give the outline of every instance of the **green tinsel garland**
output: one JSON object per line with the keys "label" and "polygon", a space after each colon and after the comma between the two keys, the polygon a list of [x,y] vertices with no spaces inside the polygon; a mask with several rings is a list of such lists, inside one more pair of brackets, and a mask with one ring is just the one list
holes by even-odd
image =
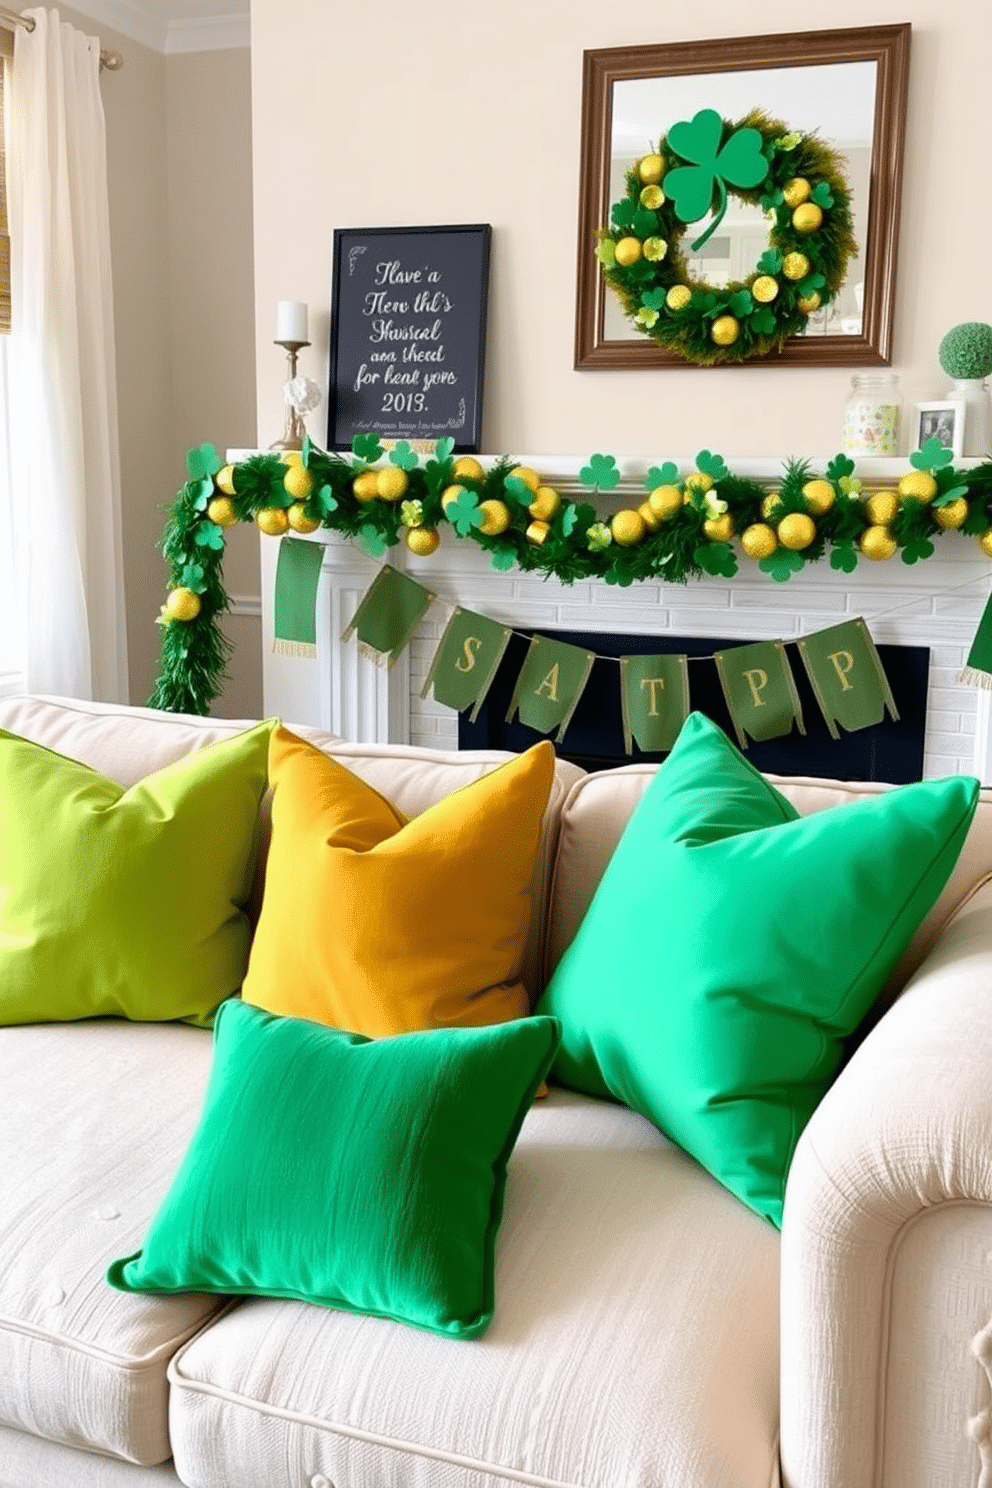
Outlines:
{"label": "green tinsel garland", "polygon": [[[356,437],[351,457],[327,453],[307,441],[294,467],[278,454],[257,455],[226,468],[212,445],[201,445],[187,454],[189,478],[174,500],[161,544],[168,568],[170,594],[159,616],[162,632],[160,672],[148,705],[165,710],[205,714],[221,690],[230,649],[217,620],[230,605],[221,580],[225,525],[256,520],[265,530],[329,530],[357,540],[369,556],[381,557],[408,534],[443,529],[488,551],[495,569],[535,572],[567,584],[589,578],[624,587],[650,578],[676,584],[702,574],[731,578],[739,569],[732,542],[711,536],[713,521],[729,515],[736,535],[759,523],[775,528],[787,514],[814,512],[803,489],[812,479],[826,480],[834,496],[828,511],[814,513],[815,538],[800,552],[778,544],[756,567],[780,583],[830,551],[830,567],[846,573],[856,568],[865,530],[889,532],[904,562],[912,564],[934,554],[933,538],[945,530],[935,514],[963,500],[968,508],[959,529],[979,537],[992,558],[992,461],[967,470],[954,469],[951,453],[932,439],[910,457],[910,470],[930,474],[937,489],[932,499],[902,498],[892,522],[881,529],[873,523],[848,456],[837,455],[819,477],[806,461],[790,460],[778,485],[773,516],[763,510],[769,487],[731,474],[720,456],[701,450],[693,473],[681,477],[674,462],[652,467],[645,476],[645,493],[676,486],[683,499],[670,519],[651,518],[649,502],[641,503],[638,522],[632,509],[605,519],[592,504],[563,498],[542,527],[530,512],[537,477],[503,456],[477,479],[453,458],[453,440],[441,440],[424,463],[405,441],[399,442],[380,466],[384,450],[375,434]],[[357,499],[353,483],[374,468],[403,471],[406,487],[399,499]],[[615,457],[594,453],[578,478],[592,492],[609,493],[621,482]],[[486,533],[487,502],[500,503],[510,524],[503,531]],[[625,525],[637,535],[626,544],[614,538]]]}

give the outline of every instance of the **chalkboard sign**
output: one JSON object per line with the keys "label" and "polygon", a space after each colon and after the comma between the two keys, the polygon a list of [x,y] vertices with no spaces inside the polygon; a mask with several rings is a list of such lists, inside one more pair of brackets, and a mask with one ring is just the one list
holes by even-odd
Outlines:
{"label": "chalkboard sign", "polygon": [[491,227],[487,225],[335,230],[334,236],[328,448],[349,450],[355,435],[373,432],[388,438],[428,440],[452,437],[457,451],[479,450]]}

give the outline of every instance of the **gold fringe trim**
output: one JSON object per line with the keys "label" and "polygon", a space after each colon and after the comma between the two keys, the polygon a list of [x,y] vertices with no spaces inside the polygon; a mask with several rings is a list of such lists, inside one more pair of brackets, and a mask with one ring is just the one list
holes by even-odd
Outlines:
{"label": "gold fringe trim", "polygon": [[317,659],[317,648],[315,644],[286,640],[275,638],[272,647],[273,654],[304,659]]}
{"label": "gold fringe trim", "polygon": [[966,665],[958,675],[958,682],[986,690],[992,690],[992,674],[983,670],[972,667]]}

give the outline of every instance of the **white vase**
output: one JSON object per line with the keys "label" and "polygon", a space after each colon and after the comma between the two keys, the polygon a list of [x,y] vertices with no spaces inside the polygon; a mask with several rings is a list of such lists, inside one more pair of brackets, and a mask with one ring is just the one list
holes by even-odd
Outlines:
{"label": "white vase", "polygon": [[987,384],[980,378],[953,379],[950,387],[944,395],[946,399],[965,403],[963,456],[992,456],[992,401]]}

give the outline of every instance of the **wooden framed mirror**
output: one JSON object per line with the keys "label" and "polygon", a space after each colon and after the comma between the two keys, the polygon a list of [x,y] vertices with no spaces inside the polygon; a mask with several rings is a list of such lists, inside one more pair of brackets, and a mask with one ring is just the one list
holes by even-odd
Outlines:
{"label": "wooden framed mirror", "polygon": [[[576,369],[625,369],[693,366],[635,329],[606,285],[595,254],[598,230],[609,222],[611,206],[623,193],[625,174],[637,158],[654,149],[673,124],[706,107],[726,118],[739,118],[755,107],[781,119],[789,129],[820,136],[846,156],[858,252],[849,262],[845,284],[832,303],[810,319],[805,335],[791,337],[773,354],[734,364],[742,366],[868,366],[890,364],[911,25],[895,25],[605,49],[584,52],[575,362]],[[699,271],[714,284],[736,276],[736,268],[768,234],[760,212],[745,205],[728,224],[709,266]]]}

